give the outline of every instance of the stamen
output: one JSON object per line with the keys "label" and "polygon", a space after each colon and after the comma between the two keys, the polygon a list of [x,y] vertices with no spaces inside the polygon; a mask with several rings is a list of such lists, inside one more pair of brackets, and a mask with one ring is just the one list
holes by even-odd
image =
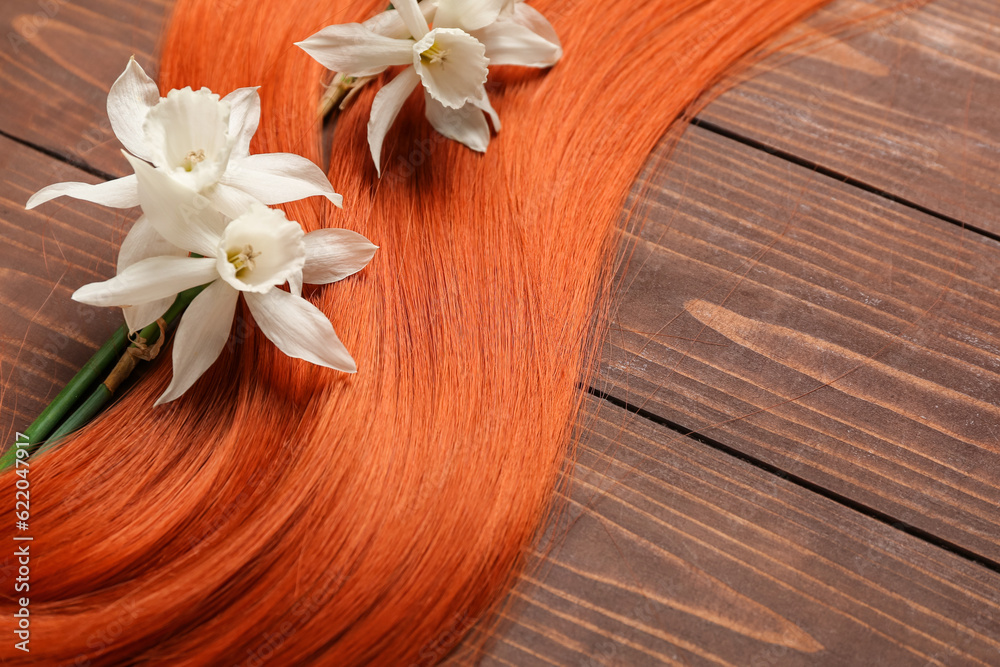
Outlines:
{"label": "stamen", "polygon": [[435,64],[444,61],[450,51],[444,49],[435,41],[430,47],[421,53],[421,59],[427,61],[428,64]]}
{"label": "stamen", "polygon": [[237,276],[244,270],[253,271],[255,267],[255,258],[260,256],[261,252],[254,252],[253,246],[247,243],[241,250],[231,251],[227,254],[228,261],[234,266]]}
{"label": "stamen", "polygon": [[187,154],[182,162],[183,169],[188,172],[192,171],[195,165],[205,160],[206,158],[205,152],[202,148],[196,151],[192,150]]}

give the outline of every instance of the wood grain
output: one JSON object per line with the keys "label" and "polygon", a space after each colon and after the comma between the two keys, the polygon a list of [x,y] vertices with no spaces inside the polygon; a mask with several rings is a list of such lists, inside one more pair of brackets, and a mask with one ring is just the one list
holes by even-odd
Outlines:
{"label": "wood grain", "polygon": [[[1000,558],[997,378],[1000,373],[1000,280],[998,244],[710,133],[693,128],[669,164],[660,153],[636,192],[646,224],[620,277],[624,291],[605,357],[599,389],[795,476],[998,562]],[[572,484],[550,533],[561,537],[523,581],[480,663],[487,665],[772,665],[995,664],[1000,650],[1000,583],[995,572],[755,467],[613,407],[590,399]],[[0,9],[8,34],[0,55],[0,79],[9,92],[0,114],[0,151],[0,209],[4,226],[0,422],[9,441],[10,429],[23,427],[118,323],[118,314],[97,308],[91,320],[68,299],[75,286],[108,276],[129,215],[78,202],[23,211],[29,193],[53,181],[97,179],[22,145],[28,143],[99,172],[122,174],[125,167],[105,116],[105,93],[133,52],[148,71],[169,0],[129,4],[123,0],[7,0]],[[947,0],[919,13],[901,12],[873,33],[796,58],[769,61],[763,73],[723,96],[700,118],[979,227],[999,231],[992,165],[997,164],[997,8],[984,0]],[[841,0],[813,24],[823,27],[872,5]],[[455,633],[466,631],[477,619],[456,619]]]}
{"label": "wood grain", "polygon": [[667,170],[653,174],[642,187],[647,192],[648,220],[620,277],[624,289],[603,360],[601,389],[625,401],[991,559],[1000,560],[1000,407],[1000,244],[699,129],[690,128]]}
{"label": "wood grain", "polygon": [[51,151],[73,162],[113,175],[124,175],[128,166],[120,154],[121,147],[110,127],[106,112],[106,94],[132,55],[154,77],[157,62],[152,58],[171,0],[87,0],[81,3],[62,0],[5,0],[0,5],[0,23],[6,35],[0,48],[0,85],[4,90],[4,104],[0,105],[0,132]]}
{"label": "wood grain", "polygon": [[0,256],[0,425],[4,446],[13,441],[14,430],[24,430],[121,322],[121,312],[76,303],[69,298],[73,291],[84,284],[109,278],[114,274],[114,262],[127,220],[137,217],[82,202],[63,205],[58,200],[28,212],[23,207],[31,193],[52,182],[71,181],[97,182],[96,178],[5,138],[0,138],[0,220],[3,252]]}
{"label": "wood grain", "polygon": [[535,571],[523,577],[510,610],[513,621],[493,638],[480,665],[557,665],[702,665],[766,667],[776,665],[994,665],[1000,650],[1000,576],[719,452],[595,399],[589,399],[581,422],[585,427],[561,522],[551,533],[559,537]]}
{"label": "wood grain", "polygon": [[1000,158],[1000,40],[1000,4],[992,0],[937,0],[924,7],[879,14],[880,8],[898,6],[897,2],[840,0],[807,21],[821,34],[833,34],[836,38],[817,41],[814,33],[792,48],[793,56],[783,53],[762,63],[751,78],[725,94],[701,114],[700,118],[773,148],[784,151],[976,227],[1000,233],[1000,189],[995,171]]}

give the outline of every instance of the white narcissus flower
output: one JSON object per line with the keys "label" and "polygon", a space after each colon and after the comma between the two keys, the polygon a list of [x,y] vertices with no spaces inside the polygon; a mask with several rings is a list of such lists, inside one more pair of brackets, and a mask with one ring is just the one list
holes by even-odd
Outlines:
{"label": "white narcissus flower", "polygon": [[[158,88],[133,58],[111,88],[108,98],[108,115],[115,134],[131,154],[152,164],[174,179],[204,196],[219,210],[234,218],[251,202],[278,204],[321,194],[340,207],[343,198],[334,191],[321,169],[303,156],[283,153],[249,155],[249,145],[260,120],[260,101],[256,88],[239,88],[223,98],[204,88],[195,92],[189,88],[170,91],[164,99],[159,96]],[[140,204],[135,174],[96,185],[72,182],[55,184],[42,189],[29,199],[26,208],[30,209],[59,196],[68,196],[118,208],[128,208]]]}
{"label": "white narcissus flower", "polygon": [[[483,44],[491,66],[502,65],[515,65],[540,68],[552,66],[561,58],[562,48],[553,28],[541,14],[519,0],[437,0],[433,23],[436,28],[457,28],[469,33]],[[470,104],[460,109],[447,108],[425,93],[426,116],[441,134],[482,152],[486,150],[490,136],[484,116]],[[488,113],[496,132],[501,128],[499,117],[490,105],[478,104],[479,108]]]}
{"label": "white narcissus flower", "polygon": [[552,26],[542,14],[521,0],[438,0],[433,22],[436,27],[456,27],[470,33],[484,45],[491,65],[514,65],[541,68],[553,66],[562,56],[561,44]]}
{"label": "white narcissus flower", "polygon": [[[490,65],[513,65],[542,68],[553,66],[562,57],[562,47],[553,27],[543,15],[520,0],[423,0],[418,6],[425,19],[438,28],[459,28],[473,35],[484,45]],[[381,35],[401,39],[410,35],[397,10],[387,10],[364,22],[363,26]]]}
{"label": "white narcissus flower", "polygon": [[[425,98],[435,103],[435,111],[428,107],[427,117],[435,128],[444,135],[458,140],[476,150],[484,151],[488,140],[488,127],[484,143],[481,135],[473,136],[444,122],[446,117],[436,112],[436,107],[459,110],[471,105],[461,116],[471,116],[474,109],[483,109],[495,117],[484,88],[489,64],[483,44],[462,29],[430,27],[416,0],[400,0],[394,4],[396,14],[389,14],[384,21],[377,17],[363,25],[358,23],[328,26],[297,45],[329,69],[356,78],[372,76],[394,65],[410,65],[379,91],[374,100],[368,127],[368,140],[373,159],[380,174],[380,154],[385,135],[397,116],[404,102],[419,84],[425,88]],[[397,16],[410,35],[399,37],[393,24]],[[475,112],[484,126],[481,113]],[[376,32],[373,28],[380,29],[387,34]]]}
{"label": "white narcissus flower", "polygon": [[[136,173],[137,192],[145,215],[135,225],[143,225],[130,245],[134,246],[118,275],[107,281],[83,286],[72,295],[75,300],[92,305],[141,308],[170,299],[183,290],[208,284],[182,315],[173,345],[173,378],[166,392],[156,400],[157,405],[172,401],[185,392],[218,357],[228,339],[239,294],[243,294],[260,330],[286,355],[338,370],[355,373],[356,364],[336,335],[329,319],[316,307],[300,296],[301,281],[326,285],[363,269],[377,248],[361,235],[345,229],[324,229],[304,235],[299,223],[287,220],[283,212],[251,201],[243,213],[231,219],[215,210],[210,201],[170,175],[126,154]],[[295,283],[294,294],[277,288],[290,280]],[[156,249],[144,246],[144,239],[158,238]],[[156,318],[164,311],[157,306],[150,310]]]}

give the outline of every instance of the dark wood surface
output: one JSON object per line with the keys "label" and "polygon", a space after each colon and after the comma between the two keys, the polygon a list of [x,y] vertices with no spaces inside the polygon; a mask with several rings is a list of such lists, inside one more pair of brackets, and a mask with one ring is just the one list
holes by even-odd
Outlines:
{"label": "dark wood surface", "polygon": [[[1000,255],[995,166],[1000,164],[1000,8],[990,0],[947,0],[858,24],[880,5],[844,0],[811,19],[793,57],[776,54],[705,110],[671,155],[662,146],[635,188],[643,203],[628,228],[610,337],[579,427],[581,441],[561,508],[532,567],[517,588],[478,660],[482,665],[1000,665],[1000,391]],[[0,419],[5,437],[25,425],[117,323],[115,316],[80,318],[68,298],[73,287],[111,272],[116,241],[130,215],[75,201],[27,213],[22,204],[40,186],[63,180],[95,181],[124,170],[104,111],[106,92],[129,54],[155,72],[155,45],[169,2],[7,0],[0,13],[9,34],[0,51],[0,79],[6,91],[0,110],[3,246],[0,310]],[[815,39],[839,25],[839,41]],[[450,662],[470,662],[461,651]]]}
{"label": "dark wood surface", "polygon": [[[1000,190],[995,174],[1000,157],[1000,67],[1000,4],[992,0],[937,0],[921,8],[892,0],[838,1],[807,21],[820,34],[835,32],[837,42],[819,40],[814,33],[802,31],[807,44],[792,57],[772,58],[753,70],[754,76],[724,95],[701,115],[701,119],[767,147],[819,166],[864,185],[974,227],[1000,234]],[[885,7],[906,5],[898,11],[885,13]]]}
{"label": "dark wood surface", "polygon": [[5,443],[12,442],[13,430],[25,428],[91,356],[95,350],[120,324],[120,315],[110,310],[89,308],[72,301],[69,297],[78,286],[105,278],[115,272],[115,241],[120,242],[125,221],[131,219],[123,212],[112,213],[106,208],[84,202],[47,206],[43,214],[23,209],[29,195],[52,182],[73,181],[96,182],[100,179],[16,142],[0,137],[0,173],[4,182],[0,191],[0,218],[4,250],[0,258],[0,323],[0,373],[2,408],[0,424]]}
{"label": "dark wood surface", "polygon": [[648,180],[650,215],[623,277],[625,289],[609,340],[599,389],[672,422],[997,561],[1000,552],[1000,407],[996,403],[1000,378],[1000,265],[1000,244],[993,241],[696,127],[689,129],[668,167]]}
{"label": "dark wood surface", "polygon": [[0,84],[4,91],[4,104],[0,106],[0,132],[54,154],[66,161],[108,174],[123,175],[128,167],[121,159],[120,146],[110,126],[106,111],[107,91],[123,69],[122,63],[133,55],[152,77],[157,70],[153,55],[171,0],[144,0],[138,3],[127,0],[7,0],[0,4],[0,25],[4,26],[6,35],[0,49]]}
{"label": "dark wood surface", "polygon": [[986,569],[750,465],[600,400],[591,398],[581,422],[586,425],[562,522],[554,532],[560,536],[537,571],[523,578],[508,618],[483,665],[784,665],[993,665],[1000,649],[995,620],[1000,612],[1000,577]]}

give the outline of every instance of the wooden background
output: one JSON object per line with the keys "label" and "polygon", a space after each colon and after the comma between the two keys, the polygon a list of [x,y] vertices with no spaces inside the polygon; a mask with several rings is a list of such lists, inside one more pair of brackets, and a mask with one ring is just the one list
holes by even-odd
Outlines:
{"label": "wooden background", "polygon": [[[554,539],[518,586],[477,662],[484,665],[1000,665],[1000,186],[1000,5],[993,0],[945,0],[850,27],[831,40],[769,59],[704,110],[670,155],[665,141],[636,186],[642,233],[628,234],[611,333],[579,427],[581,440],[562,510],[548,531]],[[28,195],[46,184],[68,180],[95,182],[123,172],[105,112],[106,92],[129,55],[150,66],[168,0],[3,0],[0,17],[6,36],[0,48],[0,215],[4,248],[0,261],[0,423],[7,441],[30,420],[118,323],[112,312],[96,317],[68,300],[73,286],[110,276],[124,217],[101,207],[63,200],[37,213],[22,209]],[[821,30],[879,5],[859,0],[840,0],[808,23]]]}

